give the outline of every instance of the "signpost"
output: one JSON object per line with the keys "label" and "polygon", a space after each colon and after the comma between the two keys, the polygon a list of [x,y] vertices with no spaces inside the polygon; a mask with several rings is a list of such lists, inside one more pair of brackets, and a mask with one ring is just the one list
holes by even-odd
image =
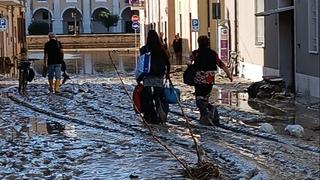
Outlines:
{"label": "signpost", "polygon": [[134,22],[139,22],[140,19],[138,15],[134,15],[131,17],[131,21]]}
{"label": "signpost", "polygon": [[199,20],[197,19],[192,19],[191,22],[192,27],[191,28],[192,32],[198,32],[199,30]]}
{"label": "signpost", "polygon": [[[136,34],[138,29],[139,31],[140,27],[140,22],[139,24],[140,17],[138,15],[134,15],[131,17],[132,25],[132,30],[133,28],[135,35],[134,33],[135,39],[135,48],[137,48],[137,39]],[[137,60],[137,51],[135,50],[136,62]]]}
{"label": "signpost", "polygon": [[0,31],[4,31],[7,30],[8,22],[6,18],[0,18]]}

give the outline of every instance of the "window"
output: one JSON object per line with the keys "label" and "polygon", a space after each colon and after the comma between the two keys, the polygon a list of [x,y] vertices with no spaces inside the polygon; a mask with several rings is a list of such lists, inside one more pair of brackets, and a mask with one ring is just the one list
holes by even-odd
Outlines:
{"label": "window", "polygon": [[318,17],[319,11],[318,6],[319,0],[309,0],[308,3],[308,34],[309,48],[309,52],[312,53],[319,53],[319,31],[318,29],[319,25],[319,21]]}
{"label": "window", "polygon": [[76,3],[78,1],[76,0],[66,0],[67,3]]}
{"label": "window", "polygon": [[96,2],[107,2],[107,0],[96,0]]}
{"label": "window", "polygon": [[[264,17],[260,16],[256,16],[255,19],[255,45],[259,46],[263,46],[264,44]],[[255,0],[255,13],[263,12],[264,10],[264,0]]]}

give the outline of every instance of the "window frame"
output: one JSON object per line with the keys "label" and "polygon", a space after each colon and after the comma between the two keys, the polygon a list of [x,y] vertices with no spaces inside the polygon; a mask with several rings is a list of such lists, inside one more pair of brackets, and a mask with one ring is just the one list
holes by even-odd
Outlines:
{"label": "window frame", "polygon": [[[264,47],[265,45],[265,20],[263,16],[255,16],[255,36],[255,46],[260,47]],[[265,1],[263,0],[254,0],[254,9],[255,13],[259,13],[260,10],[264,11]],[[263,1],[263,5],[262,9],[260,8],[258,8],[258,1]],[[263,37],[259,36],[259,32],[262,31]],[[258,26],[262,24],[257,22],[262,21],[263,26]],[[263,39],[262,41],[260,40]]]}
{"label": "window frame", "polygon": [[[318,54],[319,52],[319,33],[318,35],[319,29],[319,7],[318,9],[319,0],[318,0],[312,0],[308,1],[308,50],[310,54]],[[311,34],[311,29],[314,28],[315,28],[315,30],[314,34]],[[312,24],[313,18],[315,23],[313,27]],[[314,18],[313,16],[313,10],[315,10]],[[313,43],[314,40],[312,39],[315,39],[315,43]],[[314,4],[309,2],[313,2],[312,1],[314,2]],[[313,46],[315,45],[315,49],[312,48],[314,48]],[[316,9],[311,9],[314,8]]]}

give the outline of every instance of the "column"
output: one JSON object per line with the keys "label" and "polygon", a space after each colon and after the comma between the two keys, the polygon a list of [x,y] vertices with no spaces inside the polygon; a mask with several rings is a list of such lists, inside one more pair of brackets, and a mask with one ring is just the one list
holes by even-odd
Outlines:
{"label": "column", "polygon": [[82,0],[83,10],[82,14],[83,18],[82,22],[83,24],[83,33],[89,33],[93,32],[91,30],[91,1],[89,0]]}
{"label": "column", "polygon": [[32,21],[31,17],[32,18],[31,6],[30,2],[32,1],[26,1],[25,4],[25,9],[26,11],[25,16],[26,20],[25,18],[26,22],[26,30],[27,34],[29,34],[28,29],[29,25],[30,25]]}
{"label": "column", "polygon": [[119,17],[119,22],[118,20],[117,26],[113,28],[114,30],[114,32],[121,32],[121,21],[120,19],[122,19],[121,16],[122,15],[118,13],[120,13],[120,4],[118,0],[113,0],[113,4],[112,2],[113,5],[112,14],[120,16]]}
{"label": "column", "polygon": [[57,34],[63,34],[63,18],[60,17],[62,16],[61,13],[60,0],[53,0],[53,32]]}
{"label": "column", "polygon": [[145,43],[145,27],[146,21],[145,12],[142,8],[142,10],[139,10],[140,22],[140,46],[144,45]]}

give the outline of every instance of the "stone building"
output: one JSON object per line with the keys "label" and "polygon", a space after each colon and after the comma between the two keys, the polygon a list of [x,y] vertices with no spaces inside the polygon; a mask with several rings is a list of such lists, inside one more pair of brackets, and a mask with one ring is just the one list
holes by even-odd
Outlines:
{"label": "stone building", "polygon": [[[27,28],[31,23],[33,21],[46,21],[49,25],[49,29],[57,34],[92,33],[106,33],[110,32],[117,33],[132,33],[133,31],[131,24],[131,16],[135,14],[139,15],[139,11],[131,10],[128,0],[26,0],[26,16]],[[109,29],[109,30],[96,19],[96,15],[102,11],[106,11],[119,16],[119,20],[117,24]]]}
{"label": "stone building", "polygon": [[0,74],[9,74],[14,75],[17,73],[15,67],[16,63],[15,58],[20,52],[20,48],[25,47],[25,28],[24,11],[23,0],[0,0]]}

